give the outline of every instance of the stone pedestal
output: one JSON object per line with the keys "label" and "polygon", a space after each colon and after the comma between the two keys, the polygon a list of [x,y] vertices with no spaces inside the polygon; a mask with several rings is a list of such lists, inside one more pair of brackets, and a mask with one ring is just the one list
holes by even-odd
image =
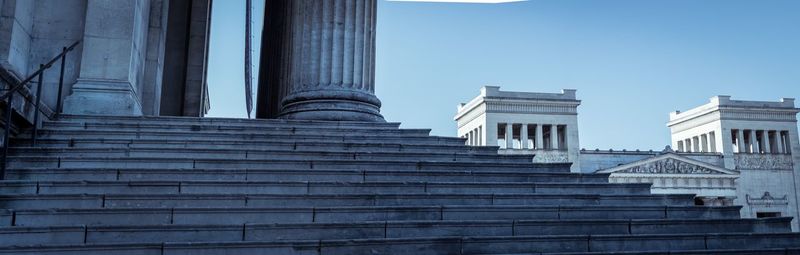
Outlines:
{"label": "stone pedestal", "polygon": [[65,99],[64,104],[64,112],[70,114],[103,115],[121,115],[138,116],[142,115],[142,108],[140,103],[133,92],[130,83],[110,80],[93,80],[79,79],[72,89],[73,94]]}
{"label": "stone pedestal", "polygon": [[137,91],[139,83],[143,80],[149,10],[149,0],[123,1],[112,0],[89,0],[87,3],[80,74],[76,84],[72,88],[72,94],[64,100],[64,112],[71,114],[125,115],[142,115],[141,104]]}
{"label": "stone pedestal", "polygon": [[282,34],[282,43],[270,45],[273,49],[264,49],[268,51],[278,51],[282,61],[273,61],[274,65],[262,68],[271,68],[270,75],[278,75],[279,79],[268,79],[274,82],[265,86],[280,86],[271,92],[279,95],[258,95],[281,101],[278,117],[290,119],[361,121],[385,121],[379,112],[381,103],[374,94],[376,0],[282,0],[280,16],[272,19],[282,19],[272,24],[281,24],[282,29],[273,29],[273,33]]}

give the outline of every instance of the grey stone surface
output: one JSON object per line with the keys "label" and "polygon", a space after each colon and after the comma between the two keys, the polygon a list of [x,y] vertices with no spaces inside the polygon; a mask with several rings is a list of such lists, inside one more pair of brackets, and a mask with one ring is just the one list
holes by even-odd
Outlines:
{"label": "grey stone surface", "polygon": [[564,252],[588,251],[587,245],[589,245],[588,236],[539,236],[535,237],[488,237],[464,238],[462,245],[462,254],[493,254],[531,253]]}
{"label": "grey stone surface", "polygon": [[170,243],[164,244],[163,255],[201,255],[224,254],[275,254],[298,255],[319,255],[319,241],[292,241],[290,242],[272,242],[268,243],[252,242],[226,243]]}
{"label": "grey stone surface", "polygon": [[240,241],[244,240],[244,236],[243,226],[214,226],[188,225],[182,226],[178,225],[167,228],[159,226],[132,226],[122,227],[92,226],[88,227],[85,239],[85,243],[100,243],[141,242],[155,243],[166,242],[186,242],[231,241]]}
{"label": "grey stone surface", "polygon": [[334,239],[355,239],[378,238],[383,238],[387,236],[387,224],[382,222],[376,222],[372,223],[320,223],[311,225],[307,224],[272,224],[268,225],[260,224],[249,224],[245,226],[245,241],[263,241],[286,240],[311,240]]}
{"label": "grey stone surface", "polygon": [[86,230],[84,226],[76,226],[68,227],[63,226],[59,227],[22,227],[0,228],[0,246],[22,246],[46,244],[50,245],[67,244],[79,244],[83,243]]}
{"label": "grey stone surface", "polygon": [[[592,235],[605,234],[630,234],[630,221],[628,220],[562,220],[536,221],[523,221],[514,222],[513,235],[535,235],[543,233],[547,233],[553,235],[565,235],[588,234]],[[673,222],[665,222],[665,224],[670,224]]]}
{"label": "grey stone surface", "polygon": [[659,235],[637,236],[609,236],[598,235],[591,236],[589,248],[592,251],[608,252],[629,251],[639,251],[680,250],[690,250],[705,249],[705,243],[704,236],[690,235]]}
{"label": "grey stone surface", "polygon": [[470,222],[454,221],[432,222],[419,222],[412,221],[408,222],[388,222],[385,226],[385,238],[409,238],[425,236],[457,237],[464,236],[509,236],[514,234],[513,231],[514,226],[513,222],[505,221],[488,221]]}
{"label": "grey stone surface", "polygon": [[267,209],[253,208],[209,208],[205,209],[174,209],[172,221],[175,224],[236,224],[259,223],[305,223],[319,221],[316,217],[317,215],[315,208],[271,208]]}
{"label": "grey stone surface", "polygon": [[28,210],[15,212],[15,226],[45,226],[62,225],[66,223],[90,225],[145,225],[168,224],[173,222],[173,210],[169,209],[123,209],[95,211],[91,210],[71,209],[53,209],[51,210]]}
{"label": "grey stone surface", "polygon": [[0,226],[4,227],[7,226],[12,226],[13,216],[13,212],[8,210],[0,209]]}

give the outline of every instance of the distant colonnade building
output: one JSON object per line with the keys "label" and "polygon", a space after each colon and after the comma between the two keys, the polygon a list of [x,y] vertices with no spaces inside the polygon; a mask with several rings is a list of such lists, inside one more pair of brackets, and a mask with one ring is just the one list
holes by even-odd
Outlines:
{"label": "distant colonnade building", "polygon": [[455,118],[458,128],[458,136],[468,139],[466,144],[476,146],[498,146],[500,154],[531,154],[534,162],[572,163],[571,171],[578,173],[609,173],[611,183],[652,183],[651,192],[663,194],[697,194],[696,205],[742,205],[742,217],[762,217],[793,216],[793,229],[798,230],[798,195],[800,166],[793,162],[800,162],[796,115],[800,110],[794,107],[794,99],[784,98],[776,102],[731,100],[729,96],[714,96],[707,104],[682,112],[671,112],[667,125],[671,132],[671,146],[662,151],[594,150],[580,149],[577,119],[577,108],[582,102],[576,98],[576,91],[566,89],[559,93],[502,92],[499,87],[486,86],[480,89],[480,95],[466,103],[460,104]]}

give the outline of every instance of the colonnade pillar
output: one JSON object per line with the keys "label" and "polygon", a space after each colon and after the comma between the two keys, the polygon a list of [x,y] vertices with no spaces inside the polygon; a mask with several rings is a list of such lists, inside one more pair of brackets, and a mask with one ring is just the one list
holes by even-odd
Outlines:
{"label": "colonnade pillar", "polygon": [[527,142],[528,140],[528,129],[527,124],[521,124],[520,140],[521,144],[521,149],[528,149],[528,147],[529,147]]}
{"label": "colonnade pillar", "polygon": [[505,134],[506,146],[507,149],[513,149],[513,124],[509,123],[507,124],[506,125],[506,130]]}
{"label": "colonnade pillar", "polygon": [[541,124],[537,124],[536,127],[536,137],[535,141],[536,145],[535,148],[538,149],[544,149],[543,144],[543,129]]}
{"label": "colonnade pillar", "polygon": [[740,153],[744,153],[746,150],[744,144],[743,130],[741,129],[739,129],[737,133],[737,137],[736,141],[738,148],[738,152]]}

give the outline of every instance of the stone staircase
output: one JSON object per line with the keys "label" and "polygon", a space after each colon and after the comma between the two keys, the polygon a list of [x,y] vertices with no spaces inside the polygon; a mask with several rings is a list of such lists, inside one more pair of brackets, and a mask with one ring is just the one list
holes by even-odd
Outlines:
{"label": "stone staircase", "polygon": [[495,147],[465,147],[463,139],[429,136],[429,130],[400,128],[398,123],[376,123],[196,118],[155,118],[64,116],[58,121],[44,122],[36,148],[27,140],[15,140],[5,181],[0,182],[0,254],[341,254],[727,254],[800,254],[800,234],[790,232],[790,218],[739,219],[739,207],[694,207],[692,195],[651,195],[647,184],[608,184],[607,175],[569,173],[569,164],[532,164],[529,156],[498,155]]}

